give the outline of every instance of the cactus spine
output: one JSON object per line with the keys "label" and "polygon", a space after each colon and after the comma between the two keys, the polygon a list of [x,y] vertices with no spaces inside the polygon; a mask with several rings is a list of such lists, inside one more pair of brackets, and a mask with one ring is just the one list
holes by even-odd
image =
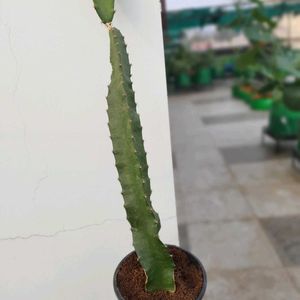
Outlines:
{"label": "cactus spine", "polygon": [[168,252],[166,246],[159,240],[160,222],[159,217],[152,207],[151,200],[151,189],[146,155],[142,133],[142,129],[139,116],[136,110],[135,96],[132,88],[131,75],[131,68],[124,38],[119,30],[113,27],[111,23],[114,13],[114,0],[93,0],[98,14],[109,30],[110,44],[110,59],[112,67],[112,74],[107,99],[108,107],[109,127],[113,146],[113,150],[120,181],[128,220],[130,224],[133,238],[133,244],[141,264],[146,274],[147,279],[146,284],[146,288],[149,292],[162,291],[175,292],[174,265],[172,258]]}

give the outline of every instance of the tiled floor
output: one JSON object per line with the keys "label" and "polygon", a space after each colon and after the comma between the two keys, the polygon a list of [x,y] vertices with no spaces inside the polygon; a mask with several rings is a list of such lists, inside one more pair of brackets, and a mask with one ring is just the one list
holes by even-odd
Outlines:
{"label": "tiled floor", "polygon": [[218,82],[212,89],[201,92],[169,97],[177,203],[180,238],[182,246],[190,250],[200,258],[208,271],[208,289],[204,300],[300,300],[300,176],[291,166],[290,152],[292,144],[278,153],[274,150],[271,140],[263,147],[261,143],[261,130],[267,123],[268,114],[253,112],[243,103],[231,98],[230,82]]}

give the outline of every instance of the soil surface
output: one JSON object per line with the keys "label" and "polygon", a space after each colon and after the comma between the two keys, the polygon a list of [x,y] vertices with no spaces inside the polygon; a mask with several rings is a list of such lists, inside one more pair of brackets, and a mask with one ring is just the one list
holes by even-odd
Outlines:
{"label": "soil surface", "polygon": [[121,265],[120,270],[117,276],[117,284],[122,295],[125,300],[196,300],[199,295],[203,285],[203,276],[202,272],[189,258],[186,253],[175,247],[169,247],[169,251],[173,258],[176,267],[175,271],[176,291],[175,293],[161,292],[149,293],[145,291],[146,276],[139,262],[138,262],[136,254],[133,254]]}

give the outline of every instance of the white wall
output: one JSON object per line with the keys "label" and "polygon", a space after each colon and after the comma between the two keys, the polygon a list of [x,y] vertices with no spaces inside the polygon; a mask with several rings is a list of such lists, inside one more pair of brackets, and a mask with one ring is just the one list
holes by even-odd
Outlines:
{"label": "white wall", "polygon": [[[0,0],[0,267],[0,300],[77,300],[114,299],[112,288],[112,277],[116,265],[123,256],[132,249],[129,228],[125,218],[107,125],[106,106],[106,96],[111,70],[109,62],[109,43],[107,30],[100,22],[93,8],[92,0]],[[142,120],[152,182],[154,207],[160,212],[163,223],[162,237],[166,243],[178,243],[170,143],[160,15],[159,1],[117,0],[115,23],[122,31],[126,37],[131,60],[133,64],[133,77],[139,110]]]}

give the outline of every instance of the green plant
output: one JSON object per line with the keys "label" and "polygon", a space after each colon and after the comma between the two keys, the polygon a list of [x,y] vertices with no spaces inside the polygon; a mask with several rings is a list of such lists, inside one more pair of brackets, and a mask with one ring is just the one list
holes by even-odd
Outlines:
{"label": "green plant", "polygon": [[202,68],[210,68],[213,66],[215,58],[214,53],[212,50],[208,50],[202,53],[198,53],[200,54],[195,53],[195,61],[194,65],[197,70],[198,70]]}
{"label": "green plant", "polygon": [[282,100],[287,77],[292,76],[296,78],[300,78],[300,74],[297,63],[298,58],[294,51],[285,46],[282,41],[273,34],[273,32],[279,22],[267,16],[263,2],[260,0],[251,0],[248,2],[254,6],[249,15],[245,15],[238,5],[237,8],[237,17],[230,26],[238,30],[242,30],[250,43],[250,47],[244,52],[240,56],[237,63],[239,69],[246,74],[252,74],[248,81],[260,92],[267,93],[272,92],[274,100]]}
{"label": "green plant", "polygon": [[141,264],[147,276],[146,288],[149,292],[160,291],[175,292],[174,267],[174,263],[166,247],[159,239],[160,223],[159,217],[152,207],[150,198],[151,194],[150,180],[148,176],[148,168],[142,133],[142,129],[140,119],[136,109],[135,96],[132,86],[131,77],[131,68],[124,38],[119,30],[111,25],[114,14],[114,0],[93,0],[97,12],[102,21],[108,29],[110,41],[110,59],[112,67],[112,74],[107,97],[108,108],[109,126],[113,148],[113,152],[118,172],[128,220],[131,225],[131,229],[133,238],[133,244]]}
{"label": "green plant", "polygon": [[183,73],[190,74],[193,72],[193,67],[195,63],[195,56],[188,50],[183,46],[179,46],[176,50],[172,55],[170,59],[170,64],[171,72],[176,76],[177,76]]}

